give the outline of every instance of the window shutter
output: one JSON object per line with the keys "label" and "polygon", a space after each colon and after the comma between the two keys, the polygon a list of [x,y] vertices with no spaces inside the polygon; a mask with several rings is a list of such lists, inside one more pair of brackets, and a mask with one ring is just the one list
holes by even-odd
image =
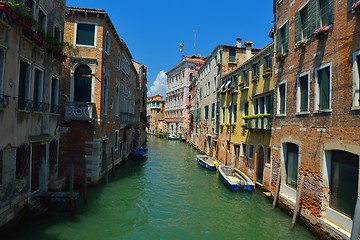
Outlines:
{"label": "window shutter", "polygon": [[[281,52],[281,41],[282,43],[281,39],[281,36],[280,31],[281,33],[280,29],[277,29],[276,36],[276,53]],[[245,74],[244,75],[245,77]]]}
{"label": "window shutter", "polygon": [[319,0],[311,0],[309,3],[309,23],[310,33],[312,34],[320,25],[320,12],[319,14],[320,9]]}
{"label": "window shutter", "polygon": [[296,11],[295,18],[295,43],[302,40],[302,34],[301,34],[303,29],[302,28],[300,13],[299,10],[297,13]]}
{"label": "window shutter", "polygon": [[351,11],[352,6],[356,0],[348,0],[348,11]]}
{"label": "window shutter", "polygon": [[303,76],[305,77],[300,78],[301,100],[300,110],[301,112],[308,111],[308,76]]}
{"label": "window shutter", "polygon": [[287,22],[285,26],[285,32],[284,47],[284,53],[287,53],[288,51],[289,35],[289,22]]}
{"label": "window shutter", "polygon": [[330,84],[329,67],[326,68],[321,70],[320,69],[319,74],[320,100],[320,109],[322,110],[331,108],[330,107],[330,98],[329,100]]}
{"label": "window shutter", "polygon": [[329,9],[328,16],[328,24],[329,24],[333,23],[334,19],[334,0],[329,0],[329,4],[328,9]]}

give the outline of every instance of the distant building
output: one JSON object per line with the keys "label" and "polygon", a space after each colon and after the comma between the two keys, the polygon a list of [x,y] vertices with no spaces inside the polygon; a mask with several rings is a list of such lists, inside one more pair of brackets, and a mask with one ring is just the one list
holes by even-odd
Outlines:
{"label": "distant building", "polygon": [[[359,141],[360,129],[360,81],[360,14],[351,10],[352,4],[358,1],[332,1],[304,0],[296,1],[284,0],[275,2],[275,50],[276,58],[274,75],[275,91],[274,117],[272,129],[272,191],[274,192],[279,172],[281,179],[279,203],[291,211],[295,208],[296,199],[300,196],[301,206],[300,219],[315,232],[319,233],[322,238],[349,239],[355,214],[355,205],[360,193],[360,176],[359,172],[360,160],[360,145]],[[304,179],[303,190],[299,192],[300,179]]]}
{"label": "distant building", "polygon": [[184,129],[189,125],[189,119],[187,106],[189,101],[189,88],[190,84],[193,80],[196,75],[196,71],[201,67],[205,59],[206,58],[194,56],[190,56],[188,57],[184,57],[177,65],[167,72],[167,83],[166,98],[164,126],[166,131],[169,133],[173,133],[178,135],[185,139],[188,133],[188,129]]}
{"label": "distant building", "polygon": [[126,44],[118,35],[108,15],[104,10],[68,7],[69,12],[66,17],[65,32],[65,40],[71,42],[74,47],[67,52],[69,57],[64,67],[62,87],[63,96],[62,102],[65,107],[64,121],[62,123],[61,146],[61,158],[64,162],[62,169],[67,175],[70,165],[75,164],[75,177],[76,183],[83,183],[85,178],[87,182],[95,184],[101,180],[105,172],[114,164],[121,162],[123,158],[126,158],[135,147],[142,145],[144,141],[145,128],[141,126],[140,121],[141,117],[144,112],[142,101],[143,101],[146,81],[146,67],[138,63],[134,66],[131,53]]}
{"label": "distant building", "polygon": [[163,132],[163,124],[165,109],[165,102],[162,97],[163,96],[157,95],[153,96],[151,96],[147,98],[147,111],[146,109],[147,115],[147,121],[148,125],[147,128],[147,132],[148,134],[157,135]]}
{"label": "distant building", "polygon": [[59,178],[58,168],[59,140],[59,129],[60,82],[62,78],[62,65],[63,57],[62,48],[64,44],[62,36],[64,28],[64,15],[66,11],[66,1],[12,1],[11,5],[4,1],[0,1],[0,130],[0,228],[17,217],[30,203],[36,193],[56,190],[62,186],[64,182]]}

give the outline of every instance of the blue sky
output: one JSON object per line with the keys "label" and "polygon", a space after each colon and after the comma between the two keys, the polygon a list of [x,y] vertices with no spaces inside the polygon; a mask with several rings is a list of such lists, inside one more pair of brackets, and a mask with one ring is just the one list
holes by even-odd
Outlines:
{"label": "blue sky", "polygon": [[245,41],[254,41],[253,47],[262,48],[272,41],[268,35],[273,24],[272,1],[268,0],[255,1],[237,0],[228,1],[204,0],[185,0],[179,1],[173,0],[139,0],[135,1],[127,0],[67,0],[67,6],[102,9],[107,11],[119,35],[126,43],[129,48],[134,59],[148,67],[148,96],[158,94],[164,96],[166,89],[166,72],[180,62],[182,54],[179,50],[179,44],[184,41],[185,55],[194,55],[194,30],[196,30],[196,55],[208,56],[218,44],[234,45],[237,37],[241,38]]}

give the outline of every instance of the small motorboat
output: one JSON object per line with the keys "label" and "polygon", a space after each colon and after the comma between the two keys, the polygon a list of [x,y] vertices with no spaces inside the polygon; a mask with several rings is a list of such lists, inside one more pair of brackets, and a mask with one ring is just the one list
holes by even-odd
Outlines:
{"label": "small motorboat", "polygon": [[253,191],[255,186],[255,185],[251,179],[238,169],[228,166],[221,165],[218,169],[219,171],[219,177],[221,181],[226,187],[232,191],[243,190]]}
{"label": "small motorboat", "polygon": [[216,171],[216,170],[219,165],[219,163],[213,158],[206,155],[198,155],[197,154],[196,159],[198,163],[198,164],[212,171]]}
{"label": "small motorboat", "polygon": [[136,158],[140,158],[146,156],[147,156],[148,149],[144,147],[138,147],[140,148],[136,148],[131,154],[131,157]]}
{"label": "small motorboat", "polygon": [[171,133],[168,135],[168,139],[171,140],[179,140],[179,136],[178,138],[177,134],[173,133]]}

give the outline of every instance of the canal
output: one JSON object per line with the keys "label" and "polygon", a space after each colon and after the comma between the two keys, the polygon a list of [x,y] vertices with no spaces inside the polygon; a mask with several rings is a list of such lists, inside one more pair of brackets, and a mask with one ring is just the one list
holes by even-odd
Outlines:
{"label": "canal", "polygon": [[217,173],[211,172],[199,166],[195,159],[197,151],[185,143],[177,141],[170,141],[149,136],[148,141],[149,155],[146,159],[138,160],[128,160],[119,167],[115,177],[109,176],[109,184],[100,186],[90,190],[88,196],[88,205],[83,205],[81,197],[77,203],[77,213],[75,217],[71,217],[68,211],[63,208],[57,208],[40,217],[27,219],[23,222],[13,231],[0,238],[12,240],[19,239],[35,240],[49,239],[53,240],[126,239],[298,239],[315,239],[315,237],[299,224],[290,231],[291,217],[279,209],[271,210],[271,200],[265,197],[259,188],[254,193],[242,192],[230,192],[219,180]]}

